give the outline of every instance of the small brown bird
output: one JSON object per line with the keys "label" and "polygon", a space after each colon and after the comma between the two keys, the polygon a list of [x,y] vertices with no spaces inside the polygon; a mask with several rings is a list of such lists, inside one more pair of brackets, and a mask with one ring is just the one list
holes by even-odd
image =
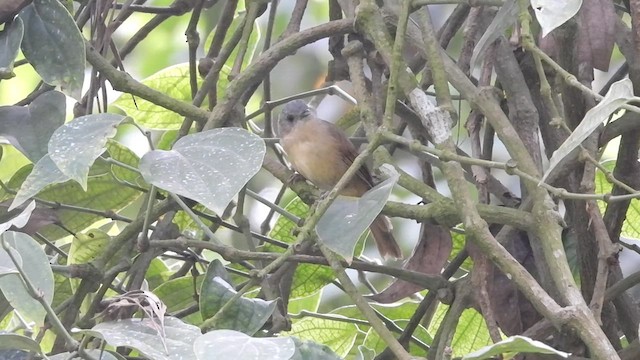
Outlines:
{"label": "small brown bird", "polygon": [[[290,162],[296,171],[321,189],[326,190],[332,189],[351,165],[359,153],[342,130],[332,123],[317,118],[314,111],[302,100],[294,100],[285,105],[279,117],[278,126],[281,142]],[[391,223],[387,217],[381,214],[376,217],[370,228],[379,252],[384,257],[389,256],[397,258],[402,258],[401,251],[391,232]],[[373,186],[372,176],[364,165],[339,194],[347,196],[360,197]]]}

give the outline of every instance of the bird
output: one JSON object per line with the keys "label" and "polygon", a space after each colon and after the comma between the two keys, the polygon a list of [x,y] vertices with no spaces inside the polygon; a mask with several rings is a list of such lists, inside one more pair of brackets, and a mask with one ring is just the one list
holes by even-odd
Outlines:
{"label": "bird", "polygon": [[[342,177],[358,155],[358,151],[342,130],[333,123],[319,119],[316,115],[315,111],[302,100],[294,100],[285,104],[278,119],[278,131],[280,138],[280,142],[294,170],[322,190],[331,190]],[[379,252],[382,257],[402,258],[401,250],[391,231],[391,223],[386,216],[379,214],[371,224],[370,229]],[[366,192],[373,187],[373,180],[370,172],[364,164],[341,191],[340,195],[355,197],[360,197]]]}

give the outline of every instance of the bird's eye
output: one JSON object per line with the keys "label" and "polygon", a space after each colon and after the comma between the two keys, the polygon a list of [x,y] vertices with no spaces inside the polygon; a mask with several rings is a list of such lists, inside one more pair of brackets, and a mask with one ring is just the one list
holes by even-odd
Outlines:
{"label": "bird's eye", "polygon": [[310,115],[310,111],[308,109],[306,110],[302,113],[302,117],[306,117]]}
{"label": "bird's eye", "polygon": [[292,115],[287,115],[286,118],[287,121],[292,122],[294,121],[294,116]]}

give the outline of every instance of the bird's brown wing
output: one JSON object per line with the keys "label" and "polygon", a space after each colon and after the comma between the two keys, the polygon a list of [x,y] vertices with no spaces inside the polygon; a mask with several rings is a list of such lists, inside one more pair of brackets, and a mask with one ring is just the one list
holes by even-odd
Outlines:
{"label": "bird's brown wing", "polygon": [[[338,128],[335,124],[325,122],[328,126],[329,131],[339,145],[343,160],[347,167],[351,166],[355,159],[359,154],[355,147],[342,130]],[[344,195],[356,196],[360,196],[369,189],[373,187],[373,180],[371,174],[366,165],[362,165],[356,174],[357,185],[352,183],[357,189],[353,189],[357,194],[350,193],[347,188],[347,193]]]}

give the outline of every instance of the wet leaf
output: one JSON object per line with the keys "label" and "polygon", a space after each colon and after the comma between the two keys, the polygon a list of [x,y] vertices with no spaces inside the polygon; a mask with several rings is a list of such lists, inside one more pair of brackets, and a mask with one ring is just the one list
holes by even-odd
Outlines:
{"label": "wet leaf", "polygon": [[267,337],[255,338],[250,337],[243,333],[231,330],[215,330],[207,333],[197,338],[193,346],[196,354],[196,358],[201,360],[218,359],[253,360],[253,359],[278,360],[289,360],[295,352],[296,348],[292,338],[283,337],[271,338]]}
{"label": "wet leaf", "polygon": [[76,181],[82,186],[83,190],[87,191],[87,179],[91,165],[106,149],[107,140],[115,135],[117,131],[116,127],[126,118],[121,115],[103,113],[83,116],[75,119],[57,129],[51,137],[48,147],[50,157],[63,174]]}
{"label": "wet leaf", "polygon": [[182,138],[176,142],[171,151],[155,150],[144,155],[140,163],[140,171],[146,181],[168,191],[196,200],[218,214],[222,214],[225,208],[242,187],[260,170],[266,150],[265,142],[258,136],[239,128],[222,128],[189,135]]}
{"label": "wet leaf", "polygon": [[23,9],[19,15],[24,23],[24,37],[22,43],[22,50],[25,56],[45,82],[51,85],[60,86],[64,93],[80,101],[84,77],[85,63],[85,49],[84,40],[72,16],[58,0],[34,0],[32,4]]}

